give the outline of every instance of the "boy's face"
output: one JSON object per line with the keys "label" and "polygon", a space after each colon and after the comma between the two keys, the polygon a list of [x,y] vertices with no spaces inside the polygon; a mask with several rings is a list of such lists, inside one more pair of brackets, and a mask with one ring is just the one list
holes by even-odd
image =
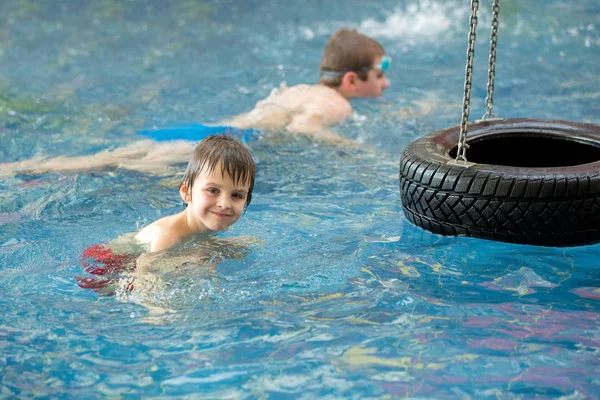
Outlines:
{"label": "boy's face", "polygon": [[250,187],[249,183],[242,184],[234,182],[228,174],[221,174],[221,165],[219,162],[210,173],[204,168],[194,182],[190,198],[187,188],[182,185],[180,192],[183,199],[187,204],[188,225],[196,232],[215,232],[223,230],[237,222],[243,213]]}
{"label": "boy's face", "polygon": [[377,57],[374,61],[372,68],[368,72],[368,79],[364,81],[357,79],[356,82],[356,92],[358,97],[378,97],[382,95],[384,90],[389,87],[390,83],[386,76],[384,71],[381,68],[383,57]]}

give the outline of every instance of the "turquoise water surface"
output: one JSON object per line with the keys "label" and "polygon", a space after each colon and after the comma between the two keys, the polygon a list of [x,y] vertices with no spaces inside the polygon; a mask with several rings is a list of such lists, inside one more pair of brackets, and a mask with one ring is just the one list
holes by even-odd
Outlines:
{"label": "turquoise water surface", "polygon": [[[355,115],[335,130],[342,135],[377,148],[375,153],[317,144],[305,139],[260,139],[250,144],[258,169],[253,202],[238,224],[221,236],[253,238],[254,243],[237,255],[218,247],[211,249],[216,267],[190,263],[164,272],[160,289],[141,294],[108,296],[78,286],[76,277],[88,277],[79,260],[87,246],[102,243],[181,209],[177,186],[185,165],[173,176],[158,176],[116,169],[78,173],[24,175],[0,180],[0,398],[278,398],[559,399],[600,399],[600,245],[565,248],[536,247],[430,234],[406,222],[399,203],[398,164],[400,153],[415,138],[460,123],[470,2],[466,1],[253,0],[205,1],[112,0],[94,1],[5,1],[0,6],[0,162],[12,162],[36,156],[83,155],[140,140],[139,130],[182,123],[213,123],[247,110],[285,81],[288,85],[316,82],[321,52],[329,36],[340,27],[356,28],[382,42],[393,61],[388,75],[392,85],[380,99],[353,100]],[[596,1],[502,0],[493,112],[504,118],[559,119],[600,124],[600,3]],[[485,112],[491,2],[481,2],[471,115],[473,121]]]}

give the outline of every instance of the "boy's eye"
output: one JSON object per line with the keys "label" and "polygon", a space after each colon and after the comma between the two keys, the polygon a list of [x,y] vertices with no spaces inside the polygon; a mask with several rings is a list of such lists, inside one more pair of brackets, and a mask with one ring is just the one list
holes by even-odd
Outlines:
{"label": "boy's eye", "polygon": [[246,198],[245,197],[244,195],[240,193],[237,193],[232,196],[236,199],[242,200]]}
{"label": "boy's eye", "polygon": [[208,188],[207,191],[212,194],[218,194],[219,192],[220,191],[216,188]]}

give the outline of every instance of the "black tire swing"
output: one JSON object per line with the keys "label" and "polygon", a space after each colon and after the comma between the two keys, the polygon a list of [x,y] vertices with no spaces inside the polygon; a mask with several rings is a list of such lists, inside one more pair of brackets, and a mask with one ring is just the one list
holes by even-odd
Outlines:
{"label": "black tire swing", "polygon": [[[474,237],[505,242],[547,246],[575,246],[600,242],[600,126],[566,121],[546,121],[530,119],[498,119],[492,113],[499,0],[494,0],[488,76],[487,111],[480,122],[468,125],[469,137],[467,141],[467,131],[477,18],[478,0],[471,0],[471,14],[462,120],[460,125],[418,139],[407,146],[400,158],[400,191],[403,210],[408,220],[419,227],[437,234]],[[469,162],[465,157],[469,148]]]}

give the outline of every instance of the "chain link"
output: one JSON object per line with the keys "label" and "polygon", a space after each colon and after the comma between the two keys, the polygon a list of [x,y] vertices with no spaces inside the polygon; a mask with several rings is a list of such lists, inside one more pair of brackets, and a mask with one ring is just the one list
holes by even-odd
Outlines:
{"label": "chain link", "polygon": [[464,93],[462,115],[458,147],[456,160],[466,162],[466,149],[468,146],[466,143],[466,136],[468,120],[470,109],[470,100],[473,70],[473,64],[475,49],[477,18],[477,12],[479,5],[479,0],[471,0],[471,6],[472,12],[470,20],[470,28],[468,40],[467,59],[467,63],[465,73]]}
{"label": "chain link", "polygon": [[486,113],[483,115],[482,120],[486,120],[489,118],[495,118],[495,115],[492,113],[493,103],[494,83],[495,73],[497,38],[499,22],[498,24],[499,10],[499,0],[494,0],[492,8],[492,22],[490,44],[489,66],[488,71],[487,98],[486,96]]}

